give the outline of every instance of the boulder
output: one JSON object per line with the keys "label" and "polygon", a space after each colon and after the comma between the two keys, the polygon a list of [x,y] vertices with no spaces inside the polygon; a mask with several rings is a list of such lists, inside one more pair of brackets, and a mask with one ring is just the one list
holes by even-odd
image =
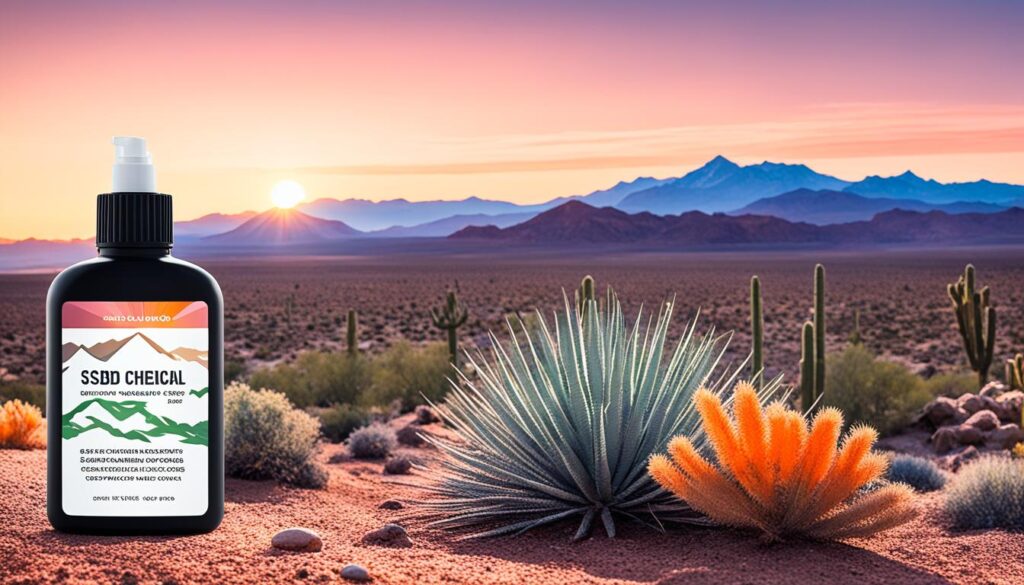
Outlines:
{"label": "boulder", "polygon": [[393,500],[387,500],[382,503],[378,506],[380,509],[391,510],[398,510],[404,508],[404,504],[400,501],[391,499]]}
{"label": "boulder", "polygon": [[985,384],[979,392],[979,394],[983,396],[995,398],[1007,391],[1007,386],[1001,382],[993,381]]}
{"label": "boulder", "polygon": [[1003,393],[995,399],[1001,410],[1000,415],[1001,420],[1009,422],[1017,422],[1021,421],[1022,404],[1024,404],[1024,392],[1017,390]]}
{"label": "boulder", "polygon": [[951,426],[946,426],[938,428],[930,439],[934,449],[938,454],[946,453],[953,449],[958,443],[956,437],[957,427]]}
{"label": "boulder", "polygon": [[306,528],[290,528],[281,531],[274,535],[271,542],[272,546],[277,549],[295,552],[319,552],[322,548],[322,540],[316,532]]}
{"label": "boulder", "polygon": [[961,426],[968,426],[976,428],[981,431],[989,431],[994,429],[1000,425],[998,416],[990,410],[980,410],[971,415]]}
{"label": "boulder", "polygon": [[924,410],[924,417],[935,426],[938,427],[954,416],[958,409],[958,402],[948,397],[939,397],[925,405]]}
{"label": "boulder", "polygon": [[981,396],[976,394],[966,393],[957,398],[957,405],[967,411],[968,413],[973,414],[978,411],[984,409],[984,403]]}
{"label": "boulder", "polygon": [[1018,424],[1008,423],[1000,426],[989,433],[986,439],[986,445],[992,447],[1000,449],[1012,449],[1018,442],[1024,442],[1024,432]]}
{"label": "boulder", "polygon": [[961,445],[978,445],[984,443],[985,439],[985,433],[979,428],[968,423],[963,423],[956,428],[955,435],[955,441]]}

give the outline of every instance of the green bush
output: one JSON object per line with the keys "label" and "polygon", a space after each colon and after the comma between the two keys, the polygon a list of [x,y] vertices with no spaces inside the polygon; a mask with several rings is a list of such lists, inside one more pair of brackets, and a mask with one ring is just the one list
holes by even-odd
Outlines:
{"label": "green bush", "polygon": [[956,398],[965,393],[978,393],[978,383],[976,374],[966,373],[946,373],[936,375],[925,381],[925,387],[929,394],[934,397],[941,396]]}
{"label": "green bush", "polygon": [[258,480],[272,479],[303,488],[321,488],[327,485],[327,473],[314,459],[320,434],[320,424],[316,418],[294,407],[284,394],[266,389],[255,391],[245,384],[233,383],[224,392],[225,473],[233,477]]}
{"label": "green bush", "polygon": [[313,406],[327,407],[333,404],[357,402],[362,391],[370,385],[370,370],[368,361],[363,356],[352,356],[346,353],[304,352],[291,364],[281,364],[255,372],[250,376],[249,383],[254,387],[274,388],[283,393],[296,405],[302,408]]}
{"label": "green bush", "polygon": [[365,426],[373,420],[374,414],[371,410],[350,404],[337,404],[327,408],[315,408],[310,411],[320,419],[322,433],[326,439],[334,443],[344,442],[355,429]]}
{"label": "green bush", "polygon": [[46,398],[46,390],[45,385],[31,383],[19,380],[13,380],[0,382],[0,405],[4,402],[16,399],[28,404],[38,407],[41,411],[45,412]]}
{"label": "green bush", "polygon": [[989,528],[1002,527],[1014,529],[1024,529],[1024,460],[985,457],[964,467],[954,478],[948,488],[945,507],[955,526],[962,528]]}
{"label": "green bush", "polygon": [[448,378],[457,375],[448,360],[448,351],[444,343],[433,343],[417,349],[405,341],[399,341],[385,352],[373,359],[371,369],[372,384],[359,400],[364,405],[386,405],[400,400],[402,411],[412,410],[415,406],[425,403],[424,396],[431,401],[437,402],[443,399],[449,388]]}
{"label": "green bush", "polygon": [[354,457],[360,459],[381,459],[387,457],[397,446],[396,432],[384,423],[376,422],[351,432],[347,442],[347,446],[350,454]]}
{"label": "green bush", "polygon": [[825,405],[839,408],[844,414],[849,425],[863,423],[874,427],[884,434],[892,433],[910,422],[915,412],[932,398],[921,379],[900,364],[878,360],[865,346],[851,345],[841,352],[828,355],[825,393],[822,400]]}

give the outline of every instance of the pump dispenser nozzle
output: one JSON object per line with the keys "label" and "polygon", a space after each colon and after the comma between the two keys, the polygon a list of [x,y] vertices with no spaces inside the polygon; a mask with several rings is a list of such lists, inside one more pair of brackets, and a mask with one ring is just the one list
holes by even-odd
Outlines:
{"label": "pump dispenser nozzle", "polygon": [[131,192],[140,193],[156,193],[155,173],[150,154],[147,150],[145,139],[137,137],[116,136],[112,141],[115,146],[115,160],[113,168],[112,192],[117,193]]}

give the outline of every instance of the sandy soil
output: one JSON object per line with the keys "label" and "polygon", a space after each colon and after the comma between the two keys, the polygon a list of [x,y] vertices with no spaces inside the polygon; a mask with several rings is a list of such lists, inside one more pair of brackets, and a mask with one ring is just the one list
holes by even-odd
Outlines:
{"label": "sandy soil", "polygon": [[[1024,329],[1014,326],[1024,318],[1024,249],[968,249],[940,251],[797,251],[748,253],[596,254],[545,255],[522,257],[511,255],[328,257],[314,259],[276,258],[236,261],[214,260],[200,262],[219,280],[224,292],[227,359],[253,366],[292,358],[300,351],[314,349],[337,350],[343,346],[344,318],[350,307],[359,310],[360,342],[368,352],[378,352],[400,338],[416,343],[445,339],[429,320],[429,309],[442,301],[445,289],[457,281],[461,298],[470,309],[470,320],[459,332],[463,347],[487,345],[486,330],[503,331],[506,316],[559,306],[563,287],[571,295],[583,274],[592,273],[601,289],[613,285],[631,316],[643,302],[649,309],[676,293],[679,311],[671,335],[676,336],[698,307],[702,308],[702,325],[736,333],[727,360],[742,359],[749,350],[749,280],[752,273],[760,275],[764,294],[766,364],[794,376],[798,367],[800,324],[811,315],[813,263],[822,261],[827,269],[827,326],[830,348],[839,347],[849,336],[858,310],[865,344],[880,354],[924,371],[962,369],[965,359],[946,294],[946,284],[956,279],[967,262],[975,263],[981,284],[989,285],[999,313],[996,354],[998,363],[1024,348]],[[43,381],[45,294],[53,275],[0,275],[0,310],[6,317],[0,325],[0,364],[28,381]]]}
{"label": "sandy soil", "polygon": [[[791,543],[766,547],[753,536],[714,529],[675,529],[664,535],[639,525],[620,525],[620,537],[611,541],[600,535],[575,545],[568,540],[575,526],[562,525],[514,538],[462,542],[403,517],[409,510],[389,511],[378,507],[384,500],[415,498],[416,489],[383,474],[381,462],[344,461],[328,464],[331,476],[327,491],[309,491],[280,487],[273,483],[228,480],[225,521],[211,534],[183,537],[98,537],[60,534],[50,529],[45,516],[45,451],[0,451],[0,583],[69,583],[342,583],[338,571],[349,562],[366,566],[377,583],[782,583],[1024,583],[1024,535],[997,531],[950,532],[943,527],[940,495],[922,497],[923,518],[877,538],[840,544]],[[318,531],[325,544],[320,553],[286,553],[270,548],[270,538],[277,530],[299,525]],[[404,524],[413,540],[413,548],[393,549],[360,544],[363,534],[395,519]],[[342,446],[326,445],[322,459],[344,459]],[[419,449],[429,462],[432,451]]]}

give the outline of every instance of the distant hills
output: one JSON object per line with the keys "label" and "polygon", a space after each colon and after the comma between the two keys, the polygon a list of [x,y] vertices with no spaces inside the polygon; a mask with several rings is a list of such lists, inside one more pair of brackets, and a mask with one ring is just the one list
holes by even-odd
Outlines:
{"label": "distant hills", "polygon": [[870,176],[861,181],[847,185],[844,190],[867,197],[878,198],[912,199],[932,203],[948,203],[969,201],[992,203],[1010,203],[1019,205],[1024,203],[1024,186],[999,183],[983,180],[972,182],[943,184],[934,180],[926,180],[909,171],[900,175],[889,177]]}
{"label": "distant hills", "polygon": [[974,213],[992,213],[1004,210],[1004,206],[981,202],[959,202],[944,204],[929,203],[911,199],[871,198],[847,191],[799,189],[772,197],[764,198],[729,213],[733,215],[753,214],[758,215],[768,215],[796,222],[804,222],[822,225],[868,220],[879,213],[899,209],[924,212],[941,211],[951,214]]}
{"label": "distant hills", "polygon": [[[469,234],[507,237],[507,231],[570,203],[619,210],[625,215],[686,216],[682,221],[713,217],[716,228],[732,233],[731,239],[757,241],[756,234],[737,236],[748,229],[791,229],[773,222],[719,218],[708,213],[732,216],[769,216],[791,224],[819,226],[874,221],[875,216],[897,210],[950,215],[1000,213],[1013,206],[1024,207],[1024,186],[986,181],[944,183],[920,177],[909,171],[893,177],[870,176],[854,183],[814,171],[805,165],[768,162],[743,166],[718,155],[705,164],[676,178],[641,177],[585,194],[551,199],[542,203],[524,205],[472,196],[461,200],[410,201],[405,199],[374,201],[363,199],[318,199],[293,210],[250,211],[234,214],[215,213],[175,224],[176,243],[191,256],[221,249],[230,254],[244,254],[246,249],[265,252],[267,248],[301,245],[310,250],[362,238],[442,238],[459,232],[458,240]],[[51,241],[32,239],[14,242],[0,238],[0,271],[63,266],[95,254],[91,240]],[[585,241],[618,241],[617,229],[631,230],[638,223],[635,217],[625,222],[608,213],[599,217],[606,223],[585,230],[574,223],[584,219],[564,217],[573,224],[550,229],[578,229],[548,237]],[[717,238],[709,226],[693,225],[693,238]],[[533,223],[518,232],[523,234],[539,228]],[[570,213],[578,207],[571,206],[560,213]]]}
{"label": "distant hills", "polygon": [[773,245],[813,243],[835,245],[992,242],[1024,242],[1024,230],[1020,229],[1024,209],[1014,208],[991,214],[971,213],[955,215],[939,211],[919,212],[895,210],[877,214],[871,220],[821,226],[762,215],[743,215],[709,214],[693,211],[677,215],[658,216],[648,213],[629,214],[614,208],[595,208],[580,202],[570,202],[523,223],[503,229],[492,226],[466,228],[450,236],[450,240],[482,240],[536,244],[600,243],[605,244],[645,244],[657,247],[704,246],[747,244],[766,244]]}
{"label": "distant hills", "polygon": [[616,207],[631,213],[646,211],[660,215],[677,214],[687,211],[721,212],[733,210],[751,203],[760,198],[803,188],[817,190],[824,189],[839,190],[850,184],[834,177],[815,172],[804,165],[792,165],[766,162],[755,165],[741,166],[721,156],[717,156],[705,165],[677,179],[668,181],[658,186],[632,193],[621,201]]}
{"label": "distant hills", "polygon": [[213,245],[261,247],[279,245],[316,243],[360,236],[362,232],[354,229],[344,222],[314,217],[296,209],[283,209],[275,208],[252,217],[234,229],[225,233],[203,238],[204,243]]}

